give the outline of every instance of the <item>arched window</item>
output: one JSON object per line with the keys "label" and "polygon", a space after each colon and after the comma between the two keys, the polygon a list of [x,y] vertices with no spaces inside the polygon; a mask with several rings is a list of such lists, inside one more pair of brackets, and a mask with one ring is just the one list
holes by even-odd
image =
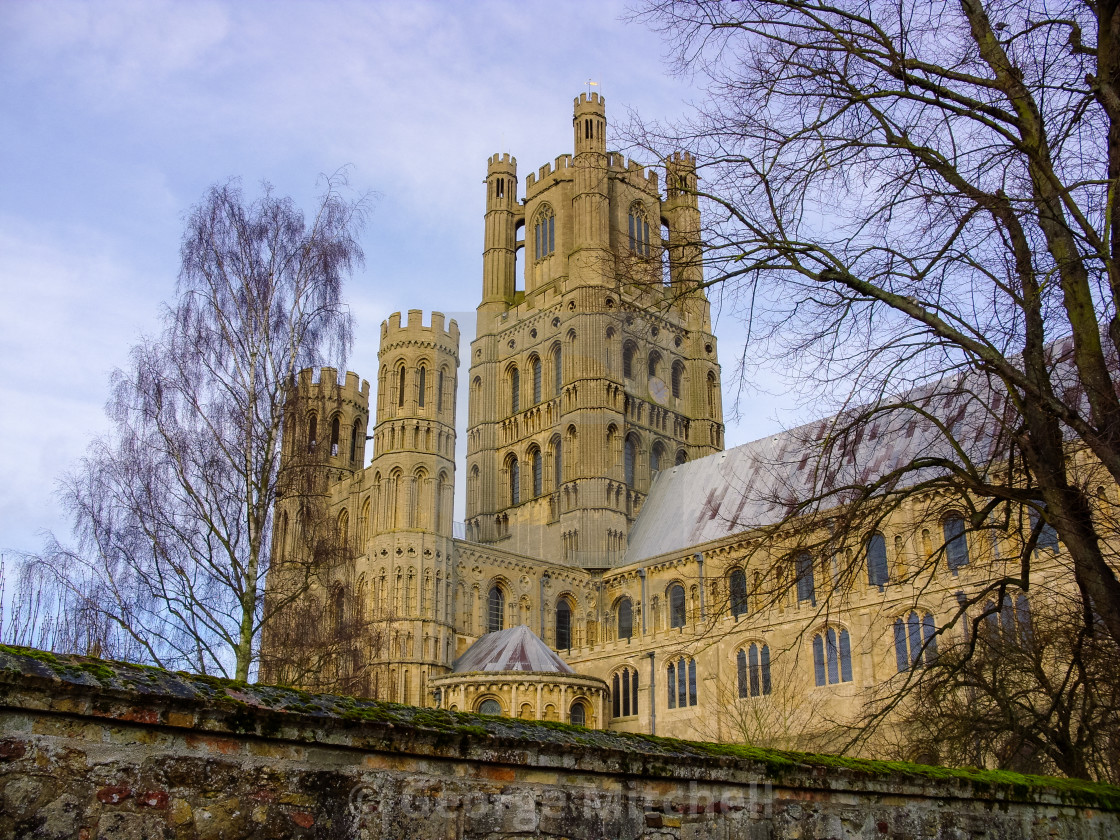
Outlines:
{"label": "arched window", "polygon": [[661,360],[660,354],[653,350],[649,355],[647,361],[647,373],[650,378],[658,377],[659,375]]}
{"label": "arched window", "polygon": [[315,450],[317,442],[317,417],[313,412],[308,419],[308,451],[311,452]]}
{"label": "arched window", "polygon": [[533,448],[531,455],[531,462],[533,481],[533,498],[543,495],[543,461],[541,453],[538,448]]}
{"label": "arched window", "polygon": [[571,607],[566,599],[561,599],[557,602],[555,617],[555,627],[556,649],[559,650],[571,649]]}
{"label": "arched window", "polygon": [[932,614],[927,612],[921,619],[916,611],[911,611],[905,620],[900,617],[893,624],[897,670],[902,673],[920,662],[924,648],[926,664],[931,664],[936,656],[935,622]]}
{"label": "arched window", "polygon": [[572,725],[582,726],[586,726],[586,707],[582,701],[576,699],[571,706],[569,716],[569,720]]}
{"label": "arched window", "polygon": [[681,449],[677,451],[675,459],[675,465],[678,466],[685,464],[687,461],[687,455],[685,450]]}
{"label": "arched window", "polygon": [[634,343],[629,341],[625,343],[623,350],[623,374],[624,378],[629,379],[633,377],[633,366],[634,358],[637,352],[637,348]]}
{"label": "arched window", "polygon": [[637,455],[637,445],[634,437],[631,435],[626,438],[624,446],[624,470],[625,482],[627,486],[633,488],[635,485],[635,470]]}
{"label": "arched window", "polygon": [[486,698],[478,705],[478,714],[494,716],[498,716],[502,715],[502,708],[499,702],[492,698]]}
{"label": "arched window", "polygon": [[519,372],[516,368],[512,368],[509,375],[510,387],[510,397],[511,413],[515,414],[520,411],[520,387]]}
{"label": "arched window", "polygon": [[489,590],[488,605],[488,628],[487,632],[496,632],[502,630],[504,626],[505,594],[499,586],[495,585]]}
{"label": "arched window", "polygon": [[674,584],[669,587],[667,595],[669,604],[670,618],[670,628],[684,627],[686,620],[686,612],[685,591],[683,585],[679,584]]}
{"label": "arched window", "polygon": [[534,356],[530,362],[532,381],[532,396],[534,405],[539,404],[541,400],[542,390],[542,378],[541,363],[539,358]]}
{"label": "arched window", "polygon": [[562,350],[560,344],[556,344],[553,349],[552,354],[553,377],[554,395],[557,396],[561,395],[563,378],[562,365]]}
{"label": "arched window", "polygon": [[551,208],[546,205],[538,213],[534,227],[535,259],[539,260],[553,253],[555,249],[555,217]]}
{"label": "arched window", "polygon": [[632,604],[629,597],[624,597],[619,600],[617,608],[617,639],[630,639],[633,634],[633,617]]}
{"label": "arched window", "polygon": [[510,504],[515,505],[520,504],[520,483],[519,464],[516,456],[511,456],[508,462],[509,492]]}
{"label": "arched window", "polygon": [[646,257],[650,256],[650,230],[648,221],[644,210],[640,204],[633,204],[630,209],[628,217],[629,250],[641,256]]}
{"label": "arched window", "polygon": [[398,391],[398,399],[397,401],[398,407],[403,407],[405,403],[405,367],[403,363],[397,367]]}
{"label": "arched window", "polygon": [[553,470],[553,476],[554,490],[558,490],[562,483],[562,441],[558,434],[552,440]]}
{"label": "arched window", "polygon": [[671,378],[671,392],[673,397],[680,399],[682,392],[682,382],[684,370],[684,365],[679,361],[675,361],[672,367]]}
{"label": "arched window", "polygon": [[964,520],[960,515],[951,514],[943,521],[943,532],[945,543],[947,565],[954,574],[961,568],[969,564],[969,553]]}
{"label": "arched window", "polygon": [[868,573],[869,584],[881,588],[888,583],[888,567],[885,538],[881,533],[875,532],[869,537],[866,552],[866,561]]}
{"label": "arched window", "polygon": [[752,643],[748,649],[738,649],[737,658],[738,693],[740,698],[764,696],[771,694],[770,661],[769,645]]}
{"label": "arched window", "polygon": [[797,555],[795,563],[796,582],[798,601],[802,602],[806,601],[815,606],[815,585],[813,565],[811,556],[806,552],[802,552]]}
{"label": "arched window", "polygon": [[333,457],[338,455],[338,451],[340,435],[340,418],[336,414],[332,419],[331,423],[330,440],[330,453]]}
{"label": "arched window", "polygon": [[422,365],[419,367],[418,376],[418,406],[422,408],[425,406],[426,379],[426,367]]}
{"label": "arched window", "polygon": [[613,675],[611,684],[612,690],[612,717],[624,717],[639,714],[639,678],[638,673],[634,668],[625,667]]}
{"label": "arched window", "polygon": [[736,619],[747,614],[748,606],[745,572],[741,569],[737,568],[732,570],[729,579],[729,595],[731,614]]}
{"label": "arched window", "polygon": [[340,629],[344,626],[345,620],[345,595],[342,589],[338,587],[333,594],[333,602],[332,607],[333,613],[332,617],[335,629]]}
{"label": "arched window", "polygon": [[717,403],[718,387],[716,377],[714,372],[709,371],[707,378],[707,394],[708,414],[713,417],[717,412]]}
{"label": "arched window", "polygon": [[359,436],[359,422],[356,418],[351,429],[350,454],[351,463],[357,461],[359,456],[358,440]]}
{"label": "arched window", "polygon": [[662,462],[664,458],[664,449],[661,443],[657,442],[653,447],[650,454],[650,468],[651,474],[658,472],[661,468]]}
{"label": "arched window", "polygon": [[674,661],[670,661],[667,666],[667,699],[669,708],[683,708],[697,705],[697,679],[695,659],[681,659]]}
{"label": "arched window", "polygon": [[441,412],[443,409],[444,371],[442,367],[438,372],[437,383],[437,412]]}
{"label": "arched window", "polygon": [[815,634],[812,641],[816,686],[852,681],[850,642],[848,631],[844,629],[837,631],[830,626],[825,632]]}

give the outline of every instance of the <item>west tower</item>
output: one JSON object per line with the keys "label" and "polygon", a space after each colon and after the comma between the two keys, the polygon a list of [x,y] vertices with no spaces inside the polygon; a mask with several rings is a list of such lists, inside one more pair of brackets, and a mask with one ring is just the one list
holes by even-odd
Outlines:
{"label": "west tower", "polygon": [[467,539],[504,545],[515,552],[585,568],[606,568],[621,559],[630,527],[658,471],[723,449],[720,373],[699,260],[699,215],[695,162],[685,154],[665,161],[668,192],[662,201],[657,173],[608,150],[605,100],[597,94],[581,94],[573,104],[573,150],[525,177],[523,198],[517,199],[517,160],[506,154],[491,156],[487,168],[482,300],[477,311],[477,337],[471,347],[467,460]]}

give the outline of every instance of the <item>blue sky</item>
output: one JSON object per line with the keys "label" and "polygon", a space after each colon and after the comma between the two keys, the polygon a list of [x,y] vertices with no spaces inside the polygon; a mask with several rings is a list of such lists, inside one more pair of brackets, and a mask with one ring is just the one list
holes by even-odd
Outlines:
{"label": "blue sky", "polygon": [[[378,194],[362,239],[367,263],[346,289],[359,328],[348,367],[369,378],[376,369],[378,326],[391,312],[413,308],[444,310],[470,333],[481,284],[483,188],[486,158],[495,151],[512,151],[523,175],[570,149],[572,99],[594,78],[608,103],[608,120],[621,121],[630,108],[647,118],[673,119],[699,94],[667,72],[660,36],[623,19],[627,6],[618,2],[213,2],[0,0],[0,179],[0,549],[35,551],[47,529],[65,538],[69,527],[54,497],[57,478],[80,458],[91,438],[108,430],[103,408],[110,371],[126,365],[128,350],[141,334],[158,331],[160,306],[173,297],[183,216],[211,184],[239,175],[250,194],[262,180],[310,207],[318,176],[348,165],[353,188]],[[751,382],[747,416],[728,424],[728,445],[742,443],[779,429],[782,383],[777,380],[764,392]],[[730,316],[716,318],[728,391],[741,332]]]}

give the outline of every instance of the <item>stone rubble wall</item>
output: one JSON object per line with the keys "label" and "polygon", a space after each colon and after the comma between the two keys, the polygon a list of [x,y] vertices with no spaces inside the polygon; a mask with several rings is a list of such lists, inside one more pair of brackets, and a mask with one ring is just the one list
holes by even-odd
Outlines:
{"label": "stone rubble wall", "polygon": [[439,840],[521,838],[660,840],[762,840],[768,838],[1120,838],[1120,789],[1080,782],[857,761],[608,733],[558,725],[474,716],[195,677],[142,667],[0,647],[0,838],[137,838],[360,838],[364,840]]}

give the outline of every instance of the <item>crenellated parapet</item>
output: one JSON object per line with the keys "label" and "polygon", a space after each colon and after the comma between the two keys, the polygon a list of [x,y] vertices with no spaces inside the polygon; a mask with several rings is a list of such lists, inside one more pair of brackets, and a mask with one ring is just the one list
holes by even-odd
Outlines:
{"label": "crenellated parapet", "polygon": [[445,314],[433,311],[428,325],[424,324],[423,311],[418,309],[408,310],[406,321],[402,324],[401,312],[392,313],[381,325],[381,338],[379,358],[401,348],[429,348],[451,356],[458,362],[460,332],[457,322],[453,318],[445,326]]}
{"label": "crenellated parapet", "polygon": [[369,416],[370,383],[351,371],[346,372],[344,381],[340,382],[337,369],[330,367],[302,369],[294,378],[285,404],[281,464],[282,469],[295,466],[324,468],[328,483],[354,473],[363,465],[365,437]]}

